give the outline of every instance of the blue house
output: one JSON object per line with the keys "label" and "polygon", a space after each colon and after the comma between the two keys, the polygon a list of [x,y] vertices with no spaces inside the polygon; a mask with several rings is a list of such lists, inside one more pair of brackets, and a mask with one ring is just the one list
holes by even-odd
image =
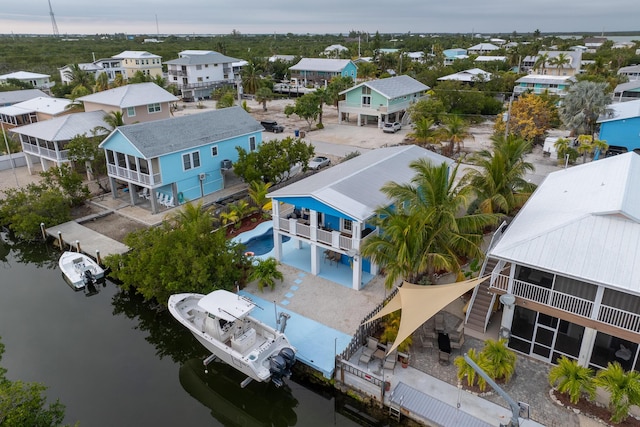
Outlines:
{"label": "blue house", "polygon": [[132,206],[140,198],[150,199],[152,213],[158,212],[158,199],[171,201],[170,205],[179,204],[202,197],[225,188],[225,176],[238,156],[236,146],[252,152],[262,141],[262,126],[240,106],[151,122],[122,126],[113,131],[99,146],[105,150],[108,174],[113,197],[117,197],[117,189],[124,186],[128,189]]}
{"label": "blue house", "polygon": [[313,85],[316,86],[324,86],[335,77],[351,77],[355,83],[357,76],[357,67],[354,62],[348,59],[302,58],[296,65],[289,67],[291,74],[291,78],[297,78],[302,85],[307,86]]}
{"label": "blue house", "polygon": [[[304,269],[315,275],[321,275],[323,269],[330,269],[345,265],[351,267],[344,270],[351,276],[348,281],[353,289],[359,290],[378,273],[378,267],[368,259],[360,257],[360,247],[369,238],[380,231],[371,223],[377,208],[391,205],[392,201],[380,190],[388,182],[409,183],[416,173],[409,166],[412,161],[424,157],[435,165],[452,164],[453,160],[417,146],[408,145],[373,150],[268,194],[273,200],[273,220],[274,254],[276,259],[286,264],[304,249],[309,253]],[[284,251],[283,237],[292,238],[294,250]]]}
{"label": "blue house", "polygon": [[599,139],[607,142],[610,150],[618,152],[635,151],[640,151],[640,99],[633,101],[623,102],[611,104],[607,108],[607,113],[601,117],[598,121],[600,125]]}

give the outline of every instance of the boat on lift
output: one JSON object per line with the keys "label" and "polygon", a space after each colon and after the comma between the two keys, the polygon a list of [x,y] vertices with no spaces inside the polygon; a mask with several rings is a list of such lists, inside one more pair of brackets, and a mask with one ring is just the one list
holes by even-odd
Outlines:
{"label": "boat on lift", "polygon": [[271,381],[277,386],[284,384],[284,378],[289,377],[294,363],[296,351],[287,338],[284,332],[288,315],[281,312],[277,322],[282,325],[279,329],[275,329],[251,316],[250,313],[258,306],[250,299],[225,290],[217,290],[207,295],[192,293],[173,294],[169,299],[168,306],[170,313],[193,334],[196,338],[212,355],[203,362],[205,366],[216,358],[230,365],[248,377],[241,385],[245,386],[252,380],[263,382]]}

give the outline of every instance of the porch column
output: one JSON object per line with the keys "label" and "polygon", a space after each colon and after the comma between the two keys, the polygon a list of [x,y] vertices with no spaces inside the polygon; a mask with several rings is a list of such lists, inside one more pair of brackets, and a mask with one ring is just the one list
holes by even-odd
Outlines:
{"label": "porch column", "polygon": [[320,271],[320,258],[319,254],[321,253],[317,245],[317,236],[318,218],[317,211],[309,209],[309,214],[310,225],[311,265],[311,274],[318,275]]}
{"label": "porch column", "polygon": [[158,211],[158,207],[157,192],[155,189],[151,189],[150,199],[151,203],[151,208],[152,214],[156,214]]}
{"label": "porch column", "polygon": [[130,182],[128,182],[128,190],[130,198],[130,204],[133,206],[137,205],[136,204],[136,199],[137,195],[136,193],[134,184]]}
{"label": "porch column", "polygon": [[596,337],[598,331],[591,328],[585,327],[579,354],[578,357],[578,364],[581,366],[588,367]]}
{"label": "porch column", "polygon": [[111,191],[113,200],[117,198],[116,179],[110,176],[109,179],[109,184]]}
{"label": "porch column", "polygon": [[353,256],[352,261],[352,288],[355,290],[359,290],[361,285],[362,279],[362,265],[361,258],[359,254]]}
{"label": "porch column", "polygon": [[33,160],[31,154],[28,153],[23,151],[25,154],[25,158],[27,165],[28,171],[30,175],[33,175],[32,166],[32,162]]}
{"label": "porch column", "polygon": [[280,233],[279,223],[280,215],[280,205],[278,201],[272,198],[272,224],[273,228],[274,248],[274,256],[276,260],[280,261],[282,257],[282,239]]}

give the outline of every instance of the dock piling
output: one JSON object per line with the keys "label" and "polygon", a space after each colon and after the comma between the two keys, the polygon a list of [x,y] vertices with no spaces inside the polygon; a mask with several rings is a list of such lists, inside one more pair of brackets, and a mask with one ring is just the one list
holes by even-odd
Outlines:
{"label": "dock piling", "polygon": [[40,224],[40,227],[43,239],[44,240],[46,241],[47,237],[45,226],[45,225],[42,221]]}
{"label": "dock piling", "polygon": [[60,231],[57,232],[58,237],[58,241],[60,249],[63,250],[64,250],[64,245],[62,237],[62,232]]}
{"label": "dock piling", "polygon": [[76,251],[79,253],[81,253],[80,241],[78,240],[76,240]]}
{"label": "dock piling", "polygon": [[96,250],[96,261],[99,265],[103,265],[102,264],[100,253],[100,250]]}

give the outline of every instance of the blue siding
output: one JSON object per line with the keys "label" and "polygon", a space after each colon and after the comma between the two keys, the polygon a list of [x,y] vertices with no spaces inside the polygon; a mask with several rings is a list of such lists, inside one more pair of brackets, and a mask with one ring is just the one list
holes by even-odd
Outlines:
{"label": "blue siding", "polygon": [[640,117],[630,118],[631,119],[608,121],[601,124],[599,136],[600,139],[606,141],[609,146],[616,146],[625,147],[629,151],[640,148]]}
{"label": "blue siding", "polygon": [[143,157],[139,151],[130,143],[128,139],[123,136],[120,132],[116,130],[116,131],[107,137],[100,145],[103,149],[108,149],[117,152],[122,153],[136,157],[142,158]]}
{"label": "blue siding", "polygon": [[357,67],[353,62],[349,62],[342,71],[341,75],[344,77],[351,77],[355,83],[357,76]]}

